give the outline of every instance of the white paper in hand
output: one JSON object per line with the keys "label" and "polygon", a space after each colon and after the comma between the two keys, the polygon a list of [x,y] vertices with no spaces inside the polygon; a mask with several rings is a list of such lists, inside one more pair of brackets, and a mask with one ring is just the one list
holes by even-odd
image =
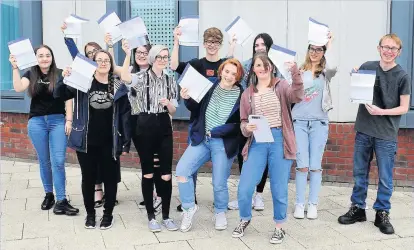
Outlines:
{"label": "white paper in hand", "polygon": [[229,35],[231,40],[234,34],[235,35],[237,40],[237,43],[241,45],[245,45],[248,40],[252,35],[253,31],[247,24],[240,16],[238,16],[233,21],[225,30]]}
{"label": "white paper in hand", "polygon": [[188,90],[188,95],[194,100],[198,103],[199,103],[212,86],[212,82],[203,76],[189,64],[187,64],[187,65],[177,82],[181,87],[182,88],[187,88]]}
{"label": "white paper in hand", "polygon": [[147,29],[143,20],[139,17],[135,17],[135,18],[129,20],[118,25],[121,31],[122,35],[122,37],[128,41],[130,49],[133,49],[144,45],[148,43],[143,41],[146,41],[145,36],[148,34]]}
{"label": "white paper in hand", "polygon": [[10,54],[15,56],[17,63],[18,68],[21,70],[26,69],[33,66],[38,65],[38,61],[35,54],[31,43],[30,40],[26,38],[27,39],[20,39],[8,42],[8,46],[10,51]]}
{"label": "white paper in hand", "polygon": [[111,12],[113,13],[108,13],[104,15],[97,21],[101,29],[106,33],[110,33],[112,38],[112,44],[116,43],[122,39],[122,34],[120,29],[117,25],[121,24],[121,21],[115,12]]}
{"label": "white paper in hand", "polygon": [[269,124],[267,120],[264,116],[260,115],[249,115],[249,123],[252,124],[256,125],[257,128],[253,133],[256,142],[261,143],[270,142],[274,142],[274,140]]}
{"label": "white paper in hand", "polygon": [[285,79],[290,79],[291,81],[291,73],[287,67],[285,65],[286,62],[294,62],[295,60],[296,52],[280,46],[276,45],[273,44],[270,49],[268,55],[269,57],[276,66],[281,73]]}
{"label": "white paper in hand", "polygon": [[352,103],[368,104],[372,104],[373,98],[374,87],[376,78],[376,71],[368,70],[360,70],[357,72],[351,72],[350,99]]}
{"label": "white paper in hand", "polygon": [[72,70],[70,76],[64,78],[63,82],[67,85],[79,90],[85,93],[90,89],[93,78],[93,75],[98,66],[97,63],[82,55],[78,53],[71,65]]}
{"label": "white paper in hand", "polygon": [[179,27],[180,25],[181,35],[179,41],[180,45],[185,46],[199,46],[199,16],[184,16],[186,17],[182,17],[178,25]]}
{"label": "white paper in hand", "polygon": [[309,17],[308,43],[317,46],[322,46],[326,45],[329,39],[328,38],[329,29],[328,25],[319,22]]}
{"label": "white paper in hand", "polygon": [[66,17],[65,22],[67,27],[64,31],[64,34],[69,37],[75,38],[79,38],[81,35],[81,24],[84,23],[88,22],[89,20],[78,16],[73,14],[71,14],[67,19]]}

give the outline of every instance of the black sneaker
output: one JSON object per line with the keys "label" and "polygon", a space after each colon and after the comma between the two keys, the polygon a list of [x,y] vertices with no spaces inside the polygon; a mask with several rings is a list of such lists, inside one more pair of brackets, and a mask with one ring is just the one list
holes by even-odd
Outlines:
{"label": "black sneaker", "polygon": [[285,231],[282,229],[275,228],[275,230],[270,240],[270,243],[273,244],[279,244],[283,242],[285,235]]}
{"label": "black sneaker", "polygon": [[101,219],[100,228],[101,230],[105,230],[110,228],[114,225],[113,224],[114,219],[112,215],[104,214],[102,218]]}
{"label": "black sneaker", "polygon": [[41,209],[44,210],[48,210],[52,208],[55,203],[54,195],[51,191],[50,193],[46,193],[45,198],[44,196],[44,200],[41,205]]}
{"label": "black sneaker", "polygon": [[88,229],[95,229],[96,227],[96,218],[95,214],[89,214],[86,216],[85,223],[85,228]]}
{"label": "black sneaker", "polygon": [[394,229],[392,225],[389,220],[389,213],[385,211],[381,210],[379,210],[376,212],[376,216],[375,220],[374,225],[379,228],[382,233],[387,234],[394,234]]}
{"label": "black sneaker", "polygon": [[239,224],[234,230],[232,234],[232,237],[236,238],[240,238],[240,237],[244,236],[244,232],[248,225],[249,225],[250,221],[245,221],[241,220]]}
{"label": "black sneaker", "polygon": [[357,206],[351,206],[351,207],[348,212],[344,215],[343,215],[338,218],[338,222],[341,224],[347,225],[349,224],[353,224],[356,222],[361,222],[366,221],[366,216],[365,209],[358,208]]}
{"label": "black sneaker", "polygon": [[70,216],[75,215],[79,213],[79,209],[72,207],[67,200],[68,199],[63,199],[62,201],[58,201],[55,206],[53,212],[58,215],[62,215],[65,214]]}

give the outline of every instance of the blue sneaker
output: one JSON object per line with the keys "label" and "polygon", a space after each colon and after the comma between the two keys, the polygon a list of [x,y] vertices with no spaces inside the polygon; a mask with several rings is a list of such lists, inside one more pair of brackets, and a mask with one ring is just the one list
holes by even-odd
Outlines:
{"label": "blue sneaker", "polygon": [[161,227],[157,220],[153,219],[152,220],[148,222],[148,226],[151,232],[161,232]]}
{"label": "blue sneaker", "polygon": [[178,229],[177,225],[175,224],[173,220],[169,218],[170,219],[163,220],[162,225],[169,231],[177,231]]}

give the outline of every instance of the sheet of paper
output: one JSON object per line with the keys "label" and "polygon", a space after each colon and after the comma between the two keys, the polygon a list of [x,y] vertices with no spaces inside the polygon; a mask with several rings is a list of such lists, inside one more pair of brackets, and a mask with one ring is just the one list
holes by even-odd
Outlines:
{"label": "sheet of paper", "polygon": [[146,35],[145,36],[137,37],[133,37],[126,39],[128,42],[130,49],[133,49],[148,44],[148,39]]}
{"label": "sheet of paper", "polygon": [[358,70],[360,71],[351,73],[350,97],[351,102],[353,103],[368,104],[372,104],[373,98],[373,94],[376,77],[376,71],[366,70]]}
{"label": "sheet of paper", "polygon": [[180,25],[181,33],[182,33],[179,39],[179,41],[180,45],[185,46],[199,46],[199,16],[184,16],[186,17],[182,17],[178,25],[179,27]]}
{"label": "sheet of paper", "polygon": [[329,29],[328,25],[321,23],[309,17],[308,43],[314,45],[319,46],[323,46],[327,44],[328,40],[328,37]]}
{"label": "sheet of paper", "polygon": [[253,31],[247,24],[240,16],[237,16],[225,30],[229,35],[231,40],[234,34],[235,35],[237,40],[237,43],[241,45],[245,45],[249,38],[253,35]]}
{"label": "sheet of paper", "polygon": [[270,142],[274,142],[274,140],[269,124],[267,120],[264,116],[260,115],[249,115],[249,123],[254,124],[258,127],[257,128],[253,133],[256,142],[261,143]]}
{"label": "sheet of paper", "polygon": [[120,30],[124,39],[128,40],[130,48],[133,49],[142,46],[142,37],[144,37],[148,34],[147,29],[143,20],[139,17],[135,17],[135,18],[129,20],[118,25],[117,26]]}
{"label": "sheet of paper", "polygon": [[66,22],[67,27],[64,31],[64,33],[67,37],[78,38],[81,36],[81,24],[84,23],[88,22],[89,20],[78,16],[73,14],[70,15],[70,16],[65,19],[65,24]]}
{"label": "sheet of paper", "polygon": [[64,78],[64,83],[86,93],[90,89],[93,78],[93,74],[98,66],[97,63],[84,56],[78,53],[71,66],[72,71],[70,76]]}
{"label": "sheet of paper", "polygon": [[17,63],[18,68],[21,70],[29,68],[33,66],[38,65],[38,61],[36,57],[30,40],[26,38],[16,40],[8,42],[8,46],[10,51],[10,54],[15,56]]}
{"label": "sheet of paper", "polygon": [[120,29],[117,25],[121,24],[121,21],[115,12],[111,12],[113,13],[108,13],[104,15],[97,21],[101,29],[106,33],[110,33],[112,38],[112,44],[114,44],[122,39],[122,34]]}
{"label": "sheet of paper", "polygon": [[189,64],[188,63],[184,71],[181,75],[177,82],[181,87],[182,88],[187,88],[189,96],[198,103],[199,103],[212,86],[213,84],[208,79],[203,76],[197,71]]}
{"label": "sheet of paper", "polygon": [[284,78],[287,79],[291,79],[291,74],[288,69],[285,65],[286,62],[295,62],[296,52],[280,46],[273,44],[270,49],[268,55],[269,57],[279,70]]}

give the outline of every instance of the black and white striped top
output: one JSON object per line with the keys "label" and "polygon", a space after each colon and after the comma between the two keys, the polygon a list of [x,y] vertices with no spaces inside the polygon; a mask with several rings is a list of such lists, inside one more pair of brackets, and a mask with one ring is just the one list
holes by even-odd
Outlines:
{"label": "black and white striped top", "polygon": [[[167,76],[164,72],[161,77],[157,77],[151,69],[147,71],[141,72],[135,74],[131,74],[132,78],[132,83],[128,86],[136,91],[136,96],[133,95],[130,90],[128,97],[131,104],[132,111],[132,115],[138,114],[142,112],[157,113],[167,112],[165,108],[159,103],[162,98],[166,98],[170,100],[177,99],[177,86],[174,77]],[[149,94],[149,111],[147,103],[147,93]],[[147,85],[149,89],[147,90]]]}

